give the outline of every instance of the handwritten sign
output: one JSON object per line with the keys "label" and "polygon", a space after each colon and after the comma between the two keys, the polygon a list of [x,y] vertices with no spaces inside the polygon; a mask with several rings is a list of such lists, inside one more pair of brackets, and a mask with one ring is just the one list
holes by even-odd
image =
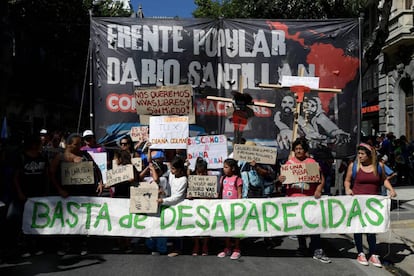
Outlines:
{"label": "handwritten sign", "polygon": [[139,88],[135,90],[136,108],[137,114],[142,115],[187,115],[191,113],[192,107],[192,97],[193,93],[191,85],[179,85],[175,86],[167,86],[144,88]]}
{"label": "handwritten sign", "polygon": [[258,146],[249,146],[241,144],[235,144],[234,147],[234,159],[239,160],[250,162],[254,160],[256,163],[267,164],[274,164],[276,163],[277,153],[277,148]]}
{"label": "handwritten sign", "polygon": [[147,126],[141,126],[137,127],[132,127],[130,131],[130,136],[133,142],[139,142],[148,141],[149,135],[149,127]]}
{"label": "handwritten sign", "polygon": [[287,164],[281,166],[281,175],[287,177],[283,184],[289,184],[303,182],[313,183],[317,183],[321,181],[320,176],[320,171],[318,163],[299,163],[295,164]]}
{"label": "handwritten sign", "polygon": [[215,176],[193,175],[189,175],[191,176],[188,176],[188,182],[187,195],[188,197],[201,198],[217,198],[218,196],[217,185],[217,177]]}
{"label": "handwritten sign", "polygon": [[183,237],[188,236],[241,237],[265,237],[295,235],[362,233],[379,233],[388,231],[390,224],[390,214],[391,198],[383,196],[361,195],[353,196],[324,196],[319,199],[312,197],[290,197],[219,200],[203,199],[185,200],[175,205],[161,208],[159,216],[129,213],[130,199],[122,198],[96,197],[43,197],[29,198],[25,204],[22,225],[23,233],[38,235],[68,235],[66,234],[137,237]]}
{"label": "handwritten sign", "polygon": [[158,201],[157,203],[158,195],[158,186],[154,183],[141,182],[138,187],[130,187],[130,213],[149,213],[153,214],[158,212]]}
{"label": "handwritten sign", "polygon": [[85,161],[76,163],[70,162],[61,162],[61,181],[62,185],[76,185],[95,184],[94,180],[93,161]]}
{"label": "handwritten sign", "polygon": [[142,171],[142,159],[139,157],[134,157],[136,158],[131,158],[131,162],[134,167],[135,167],[138,172]]}
{"label": "handwritten sign", "polygon": [[296,86],[301,85],[306,86],[312,89],[318,89],[319,87],[319,77],[309,77],[289,76],[282,76],[282,78],[281,82],[282,86],[287,87]]}
{"label": "handwritten sign", "polygon": [[227,158],[228,154],[227,145],[227,140],[226,136],[222,135],[214,135],[212,136],[203,136],[189,137],[187,141],[187,160],[189,160],[191,169],[194,170],[197,157],[203,157],[203,159],[207,161],[208,167],[210,169],[219,169],[223,167],[223,161]]}
{"label": "handwritten sign", "polygon": [[187,140],[189,135],[189,131],[188,116],[152,116],[150,119],[150,127],[149,140],[151,143],[151,149],[187,149]]}
{"label": "handwritten sign", "polygon": [[119,165],[116,167],[112,169],[107,171],[107,181],[105,186],[108,187],[112,186],[119,183],[126,181],[128,181],[134,178],[133,165],[129,164],[127,165]]}

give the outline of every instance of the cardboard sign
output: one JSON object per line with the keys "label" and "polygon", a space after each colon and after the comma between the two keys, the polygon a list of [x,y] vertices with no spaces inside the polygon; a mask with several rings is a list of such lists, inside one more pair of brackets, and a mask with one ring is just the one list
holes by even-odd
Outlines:
{"label": "cardboard sign", "polygon": [[112,169],[107,171],[107,181],[105,185],[107,187],[109,187],[121,182],[128,181],[132,179],[134,179],[133,165],[131,164],[127,164],[129,165],[120,165]]}
{"label": "cardboard sign", "polygon": [[188,116],[152,116],[150,119],[150,127],[149,140],[151,144],[151,149],[187,149],[187,140],[189,135],[189,131]]}
{"label": "cardboard sign", "polygon": [[[203,199],[185,200],[173,206],[163,206],[160,211],[160,216],[149,215],[144,213],[138,214],[129,213],[131,199],[102,197],[41,197],[29,198],[25,204],[22,225],[25,234],[44,235],[88,235],[111,236],[140,237],[182,237],[189,236],[193,237],[202,236],[227,237],[266,237],[296,235],[360,233],[377,233],[386,232],[390,225],[390,214],[391,198],[383,196],[361,195],[352,196],[324,196],[319,199],[312,197],[290,197],[219,200]],[[146,202],[141,206],[148,206]],[[144,202],[149,198],[145,196]]]}
{"label": "cardboard sign", "polygon": [[277,157],[277,148],[258,146],[249,146],[241,144],[234,144],[234,159],[243,161],[250,162],[254,160],[256,163],[267,164],[275,164]]}
{"label": "cardboard sign", "polygon": [[191,113],[192,107],[192,97],[193,93],[191,85],[179,85],[175,86],[167,86],[144,88],[139,88],[134,91],[136,103],[135,107],[138,115],[187,115]]}
{"label": "cardboard sign", "polygon": [[133,142],[139,142],[148,141],[149,135],[149,127],[147,126],[141,126],[137,127],[132,127],[130,131],[130,136]]}
{"label": "cardboard sign", "polygon": [[319,163],[298,163],[296,164],[287,164],[281,166],[281,175],[286,177],[286,180],[281,184],[289,184],[302,182],[313,183],[317,183],[321,182],[320,175]]}
{"label": "cardboard sign", "polygon": [[94,178],[93,161],[85,161],[76,163],[70,162],[61,162],[61,181],[62,185],[78,185],[95,184]]}
{"label": "cardboard sign", "polygon": [[131,162],[134,167],[135,167],[138,172],[141,172],[142,170],[142,159],[139,157],[134,157],[136,158],[131,158]]}
{"label": "cardboard sign", "polygon": [[158,212],[158,201],[157,203],[158,195],[158,191],[159,189],[157,184],[153,183],[141,182],[139,187],[130,187],[130,213],[148,213],[152,214]]}
{"label": "cardboard sign", "polygon": [[217,185],[217,177],[215,176],[193,175],[189,175],[188,178],[187,196],[189,197],[198,198],[217,198],[218,196]]}
{"label": "cardboard sign", "polygon": [[207,161],[208,167],[210,169],[222,169],[224,160],[228,157],[227,143],[227,139],[225,135],[215,135],[211,136],[203,136],[189,137],[187,141],[187,160],[189,160],[191,169],[194,170],[197,157],[203,157],[204,160]]}

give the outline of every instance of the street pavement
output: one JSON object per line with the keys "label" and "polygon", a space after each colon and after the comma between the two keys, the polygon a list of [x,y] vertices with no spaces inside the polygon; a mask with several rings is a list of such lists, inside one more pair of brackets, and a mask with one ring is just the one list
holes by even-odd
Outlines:
{"label": "street pavement", "polygon": [[98,275],[178,275],[182,276],[191,275],[279,275],[373,275],[377,276],[388,275],[414,275],[414,186],[409,186],[396,187],[398,197],[392,201],[391,224],[388,232],[377,234],[378,252],[382,259],[384,267],[362,266],[355,261],[357,254],[353,241],[353,236],[348,234],[336,235],[323,235],[323,246],[332,263],[324,264],[314,259],[310,256],[297,256],[297,241],[288,237],[274,238],[272,243],[264,243],[263,239],[248,238],[242,240],[242,256],[239,260],[221,259],[215,256],[222,247],[222,240],[217,238],[210,240],[210,256],[191,256],[191,239],[185,239],[183,255],[172,258],[167,256],[151,256],[146,250],[142,240],[138,240],[132,253],[111,250],[116,243],[116,238],[100,237],[91,237],[89,255],[81,256],[72,252],[62,257],[57,255],[53,250],[43,255],[26,258],[21,258],[11,252],[5,257],[0,265],[0,275]]}

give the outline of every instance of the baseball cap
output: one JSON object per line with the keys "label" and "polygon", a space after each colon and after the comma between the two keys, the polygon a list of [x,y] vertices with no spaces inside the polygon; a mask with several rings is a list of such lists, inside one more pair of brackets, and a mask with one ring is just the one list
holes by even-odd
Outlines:
{"label": "baseball cap", "polygon": [[83,133],[82,137],[93,136],[94,136],[94,134],[92,130],[85,130]]}
{"label": "baseball cap", "polygon": [[41,135],[44,135],[48,133],[49,132],[45,129],[41,129],[40,132]]}

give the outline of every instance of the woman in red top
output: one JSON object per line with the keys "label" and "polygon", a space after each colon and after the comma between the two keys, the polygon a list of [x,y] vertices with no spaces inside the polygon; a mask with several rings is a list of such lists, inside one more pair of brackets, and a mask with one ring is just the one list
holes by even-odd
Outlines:
{"label": "woman in red top", "polygon": [[[379,195],[382,182],[389,191],[390,197],[395,197],[396,194],[391,184],[385,175],[385,170],[383,164],[380,164],[381,168],[381,173],[379,172],[375,148],[365,143],[361,143],[358,147],[357,160],[349,164],[344,184],[345,188],[345,193],[348,195]],[[369,247],[369,254],[371,255],[368,262],[363,251],[362,233],[355,233],[354,236],[355,243],[358,253],[357,261],[363,265],[367,265],[370,263],[375,266],[382,267],[379,257],[376,253],[376,233],[366,233]],[[353,186],[351,189],[351,184],[354,162],[357,162],[357,171],[353,182]]]}
{"label": "woman in red top", "polygon": [[[321,197],[325,181],[322,173],[320,183],[308,183],[302,182],[300,183],[288,184],[286,188],[286,195],[290,197],[307,196],[312,196],[318,199]],[[314,159],[309,157],[308,150],[309,152],[309,146],[306,140],[302,138],[297,138],[292,144],[292,149],[294,153],[294,156],[290,157],[286,164],[305,163],[317,163]],[[322,262],[323,263],[331,263],[331,261],[325,254],[321,246],[321,239],[319,234],[314,235],[310,235],[311,242],[310,246],[313,250],[313,258]],[[305,235],[298,236],[299,248],[299,253],[302,255],[307,250],[306,237]],[[286,179],[285,176],[279,176],[279,181],[283,183]]]}

